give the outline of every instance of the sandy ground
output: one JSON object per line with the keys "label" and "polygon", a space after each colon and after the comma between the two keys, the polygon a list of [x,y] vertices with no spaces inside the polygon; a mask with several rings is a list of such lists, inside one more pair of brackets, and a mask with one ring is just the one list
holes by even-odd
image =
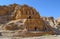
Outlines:
{"label": "sandy ground", "polygon": [[0,39],[60,39],[60,35],[49,35],[51,36],[46,35],[48,36],[44,36],[34,37],[3,37],[5,36],[0,37]]}

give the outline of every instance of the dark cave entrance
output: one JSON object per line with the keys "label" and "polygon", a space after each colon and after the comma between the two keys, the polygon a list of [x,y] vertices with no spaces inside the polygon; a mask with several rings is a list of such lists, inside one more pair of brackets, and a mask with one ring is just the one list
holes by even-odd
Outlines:
{"label": "dark cave entrance", "polygon": [[38,31],[38,28],[36,27],[33,29],[36,31]]}
{"label": "dark cave entrance", "polygon": [[31,19],[31,16],[28,16],[28,19]]}

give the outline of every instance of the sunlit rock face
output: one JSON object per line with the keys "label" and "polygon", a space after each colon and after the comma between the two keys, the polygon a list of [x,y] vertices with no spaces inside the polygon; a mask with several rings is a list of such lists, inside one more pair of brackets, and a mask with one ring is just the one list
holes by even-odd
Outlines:
{"label": "sunlit rock face", "polygon": [[13,10],[14,12],[16,5],[17,7],[17,4],[13,4],[13,5],[4,6],[0,6],[0,24],[4,24],[11,20],[12,20],[13,14]]}
{"label": "sunlit rock face", "polygon": [[56,25],[57,29],[59,29],[60,31],[60,17],[56,19],[56,23],[57,21]]}
{"label": "sunlit rock face", "polygon": [[60,17],[55,20],[58,22],[60,22]]}
{"label": "sunlit rock face", "polygon": [[[45,20],[54,23],[54,21],[53,21],[54,19],[52,17],[50,17],[43,20],[37,11],[33,8],[27,5],[18,5],[18,4],[12,4],[12,5],[5,6],[3,7],[3,6],[1,6],[3,9],[2,8],[0,12],[1,14],[0,14],[0,23],[5,25],[2,25],[3,27],[2,27],[3,30],[10,30],[11,31],[11,30],[17,30],[18,31],[17,34],[18,32],[29,32],[28,35],[31,35],[32,33],[28,31],[33,31],[34,32],[34,31],[36,32],[36,35],[42,35],[42,34],[54,34],[53,30],[51,26],[53,26],[53,25],[50,26],[49,24],[51,23],[47,24],[47,22],[45,22]],[[35,35],[35,33],[32,34]],[[38,33],[36,31],[38,31]],[[27,35],[27,33],[26,34]],[[41,34],[41,33],[43,33]],[[19,31],[18,31],[19,30]]]}
{"label": "sunlit rock face", "polygon": [[45,22],[47,24],[54,28],[56,28],[56,24],[57,24],[56,20],[52,17],[41,17]]}

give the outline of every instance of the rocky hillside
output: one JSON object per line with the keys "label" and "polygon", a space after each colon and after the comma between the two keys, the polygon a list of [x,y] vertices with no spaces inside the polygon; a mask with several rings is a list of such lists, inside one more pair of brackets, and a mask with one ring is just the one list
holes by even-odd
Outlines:
{"label": "rocky hillside", "polygon": [[[60,24],[60,19],[55,20],[53,17],[46,17],[40,16],[38,12],[37,12],[35,8],[34,10],[34,8],[27,5],[22,5],[14,4],[10,4],[12,5],[4,6],[0,6],[0,28],[1,32],[0,30],[1,34],[1,35],[6,36],[11,36],[9,35],[14,36],[23,36],[21,35],[26,36],[38,36],[46,34],[52,34],[50,35],[55,34],[60,34],[60,26],[59,28]],[[57,31],[58,31],[58,32],[57,33]]]}
{"label": "rocky hillside", "polygon": [[54,19],[54,17],[42,17],[44,16],[40,17],[48,24],[52,27],[55,28],[59,29],[58,28],[59,25],[60,27],[60,18]]}

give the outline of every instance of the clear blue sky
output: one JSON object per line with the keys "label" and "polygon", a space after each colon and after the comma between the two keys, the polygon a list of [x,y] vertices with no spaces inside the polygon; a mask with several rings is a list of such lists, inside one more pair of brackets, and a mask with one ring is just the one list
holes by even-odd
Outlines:
{"label": "clear blue sky", "polygon": [[20,4],[26,4],[33,7],[39,12],[41,16],[54,16],[52,17],[56,18],[60,16],[60,0],[0,0],[0,5],[6,5],[15,3]]}

